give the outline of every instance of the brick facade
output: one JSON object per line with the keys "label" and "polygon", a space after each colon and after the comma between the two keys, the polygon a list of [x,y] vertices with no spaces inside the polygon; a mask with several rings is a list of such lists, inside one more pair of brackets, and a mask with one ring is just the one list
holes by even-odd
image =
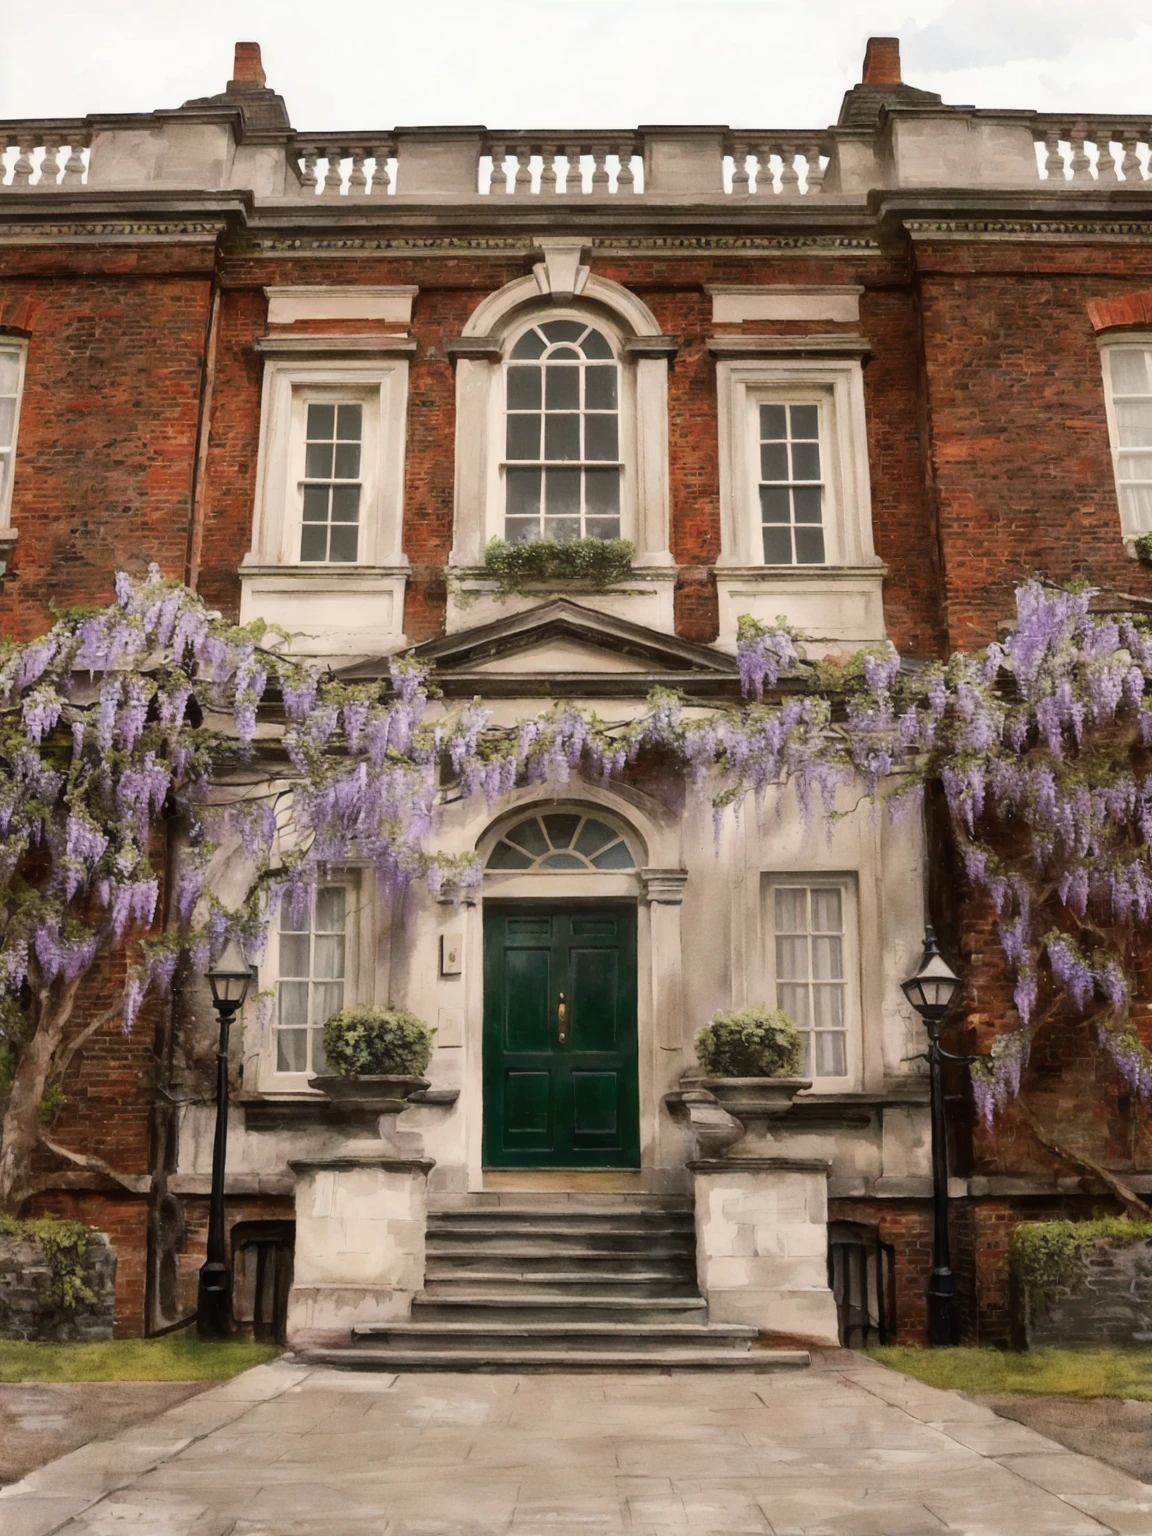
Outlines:
{"label": "brick facade", "polygon": [[[874,195],[826,213],[764,201],[714,221],[653,213],[620,236],[579,209],[589,266],[639,297],[678,344],[667,387],[676,632],[698,642],[716,638],[720,506],[716,372],[709,336],[862,335],[874,536],[883,562],[886,632],[905,655],[928,658],[987,642],[1010,612],[1013,585],[1032,574],[1091,582],[1152,601],[1152,571],[1128,558],[1120,533],[1096,335],[1107,327],[1151,325],[1152,244],[1128,224],[1117,234],[1097,205],[1062,234],[1033,228],[1025,194],[1002,194],[1004,228],[968,216],[969,191],[951,207]],[[411,564],[403,624],[411,642],[443,630],[453,527],[454,367],[444,347],[487,295],[530,272],[546,222],[520,214],[518,250],[490,236],[501,211],[389,210],[356,225],[338,255],[313,250],[316,238],[340,239],[343,216],[261,214],[275,255],[254,240],[241,200],[188,196],[186,209],[132,211],[147,197],[126,194],[116,237],[101,235],[103,213],[69,213],[68,234],[28,231],[28,207],[0,188],[0,334],[29,339],[11,520],[19,532],[0,598],[2,633],[26,639],[50,624],[53,606],[108,601],[114,572],[156,561],[168,576],[193,575],[206,602],[232,617],[240,611],[239,567],[252,541],[263,365],[255,342],[268,332],[266,286],[415,285],[405,459],[403,548]],[[126,1174],[145,1175],[166,1165],[153,1104],[167,1046],[157,1010],[146,1011],[129,1037],[113,1022],[96,1034],[71,1067],[54,1136]],[[1080,1030],[1054,1029],[1034,1053],[1029,1083],[1072,1139],[1119,1167],[1152,1169],[1143,1122]],[[974,1341],[1002,1343],[1008,1336],[1006,1248],[1012,1225],[1037,1213],[1106,1209],[1099,1195],[1069,1188],[1065,1199],[968,1198],[955,1211],[966,1330]],[[128,1335],[144,1329],[149,1200],[61,1166],[33,1209],[83,1217],[110,1235],[118,1250],[117,1328]],[[923,1199],[833,1200],[833,1218],[874,1224],[895,1252],[899,1336],[922,1337],[931,1212]],[[859,323],[777,321],[716,325],[707,288],[716,285],[862,288]],[[989,914],[955,899],[947,919],[965,964],[971,1002],[966,1038],[985,1044],[1011,1009]],[[957,1099],[953,1172],[990,1181],[1064,1175],[1009,1111],[993,1137],[970,1125]],[[186,1199],[179,1297],[203,1240],[200,1197]],[[902,88],[889,50],[876,49],[868,88]],[[284,1216],[284,1199],[238,1201],[229,1219]],[[398,227],[426,242],[418,254],[387,246]],[[197,224],[189,234],[172,217],[181,211]],[[388,327],[350,324],[361,335]]]}

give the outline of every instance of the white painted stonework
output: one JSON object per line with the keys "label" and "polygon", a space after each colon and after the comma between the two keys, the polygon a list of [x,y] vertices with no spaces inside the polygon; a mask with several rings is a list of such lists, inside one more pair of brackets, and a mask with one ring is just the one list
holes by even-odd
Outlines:
{"label": "white painted stonework", "polygon": [[698,1280],[713,1320],[744,1323],[763,1329],[794,1334],[833,1344],[838,1338],[836,1309],[827,1278],[827,1163],[784,1158],[738,1159],[694,1162]]}
{"label": "white painted stonework", "polygon": [[430,1165],[426,1160],[397,1158],[386,1151],[348,1152],[342,1155],[292,1161],[296,1177],[296,1233],[294,1277],[288,1305],[288,1342],[295,1347],[347,1343],[351,1327],[364,1323],[407,1318],[424,1281],[427,1176]]}
{"label": "white painted stonework", "polygon": [[406,324],[411,321],[413,302],[419,290],[413,285],[381,286],[359,285],[324,286],[294,286],[284,285],[264,289],[268,300],[268,323],[274,325],[292,324],[299,321],[364,320]]}
{"label": "white painted stonework", "polygon": [[820,286],[765,285],[707,285],[706,290],[712,300],[712,318],[714,323],[738,323],[754,321],[810,321],[854,322],[859,319],[860,298],[864,290],[858,285]]}

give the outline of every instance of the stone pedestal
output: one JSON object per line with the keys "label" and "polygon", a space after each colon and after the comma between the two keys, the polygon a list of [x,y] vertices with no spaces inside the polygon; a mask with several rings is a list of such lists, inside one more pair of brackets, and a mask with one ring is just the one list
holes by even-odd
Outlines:
{"label": "stone pedestal", "polygon": [[287,1342],[294,1347],[347,1345],[354,1325],[409,1318],[413,1297],[423,1288],[425,1267],[426,1185],[434,1160],[401,1154],[385,1141],[354,1143],[338,1154],[291,1161],[296,1181],[296,1229],[294,1279],[288,1302]]}
{"label": "stone pedestal", "polygon": [[838,1341],[837,1313],[827,1274],[827,1160],[775,1156],[721,1156],[688,1162],[694,1177],[698,1281],[713,1320],[741,1323],[769,1331],[793,1334],[835,1345]]}

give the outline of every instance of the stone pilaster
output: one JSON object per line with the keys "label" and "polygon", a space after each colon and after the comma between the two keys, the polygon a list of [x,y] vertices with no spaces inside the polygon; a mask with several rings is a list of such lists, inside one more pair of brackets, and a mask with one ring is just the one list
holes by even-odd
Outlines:
{"label": "stone pilaster", "polygon": [[428,1158],[396,1156],[385,1148],[291,1161],[296,1181],[296,1237],[293,1285],[288,1300],[287,1341],[295,1347],[346,1345],[354,1325],[409,1318],[412,1300],[424,1285],[427,1176],[435,1162]]}
{"label": "stone pilaster", "polygon": [[698,1280],[713,1320],[739,1323],[834,1344],[838,1341],[837,1315],[827,1273],[827,1160],[781,1157],[734,1157],[696,1160],[687,1164],[694,1176]]}

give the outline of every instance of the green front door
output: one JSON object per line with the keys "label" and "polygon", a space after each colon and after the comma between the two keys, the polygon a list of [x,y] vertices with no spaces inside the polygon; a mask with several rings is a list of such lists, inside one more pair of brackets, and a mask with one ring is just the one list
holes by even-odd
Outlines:
{"label": "green front door", "polygon": [[552,907],[542,905],[486,909],[484,920],[484,1165],[491,1168],[634,1168],[639,1166],[639,1129],[636,1004],[636,908],[622,905]]}

